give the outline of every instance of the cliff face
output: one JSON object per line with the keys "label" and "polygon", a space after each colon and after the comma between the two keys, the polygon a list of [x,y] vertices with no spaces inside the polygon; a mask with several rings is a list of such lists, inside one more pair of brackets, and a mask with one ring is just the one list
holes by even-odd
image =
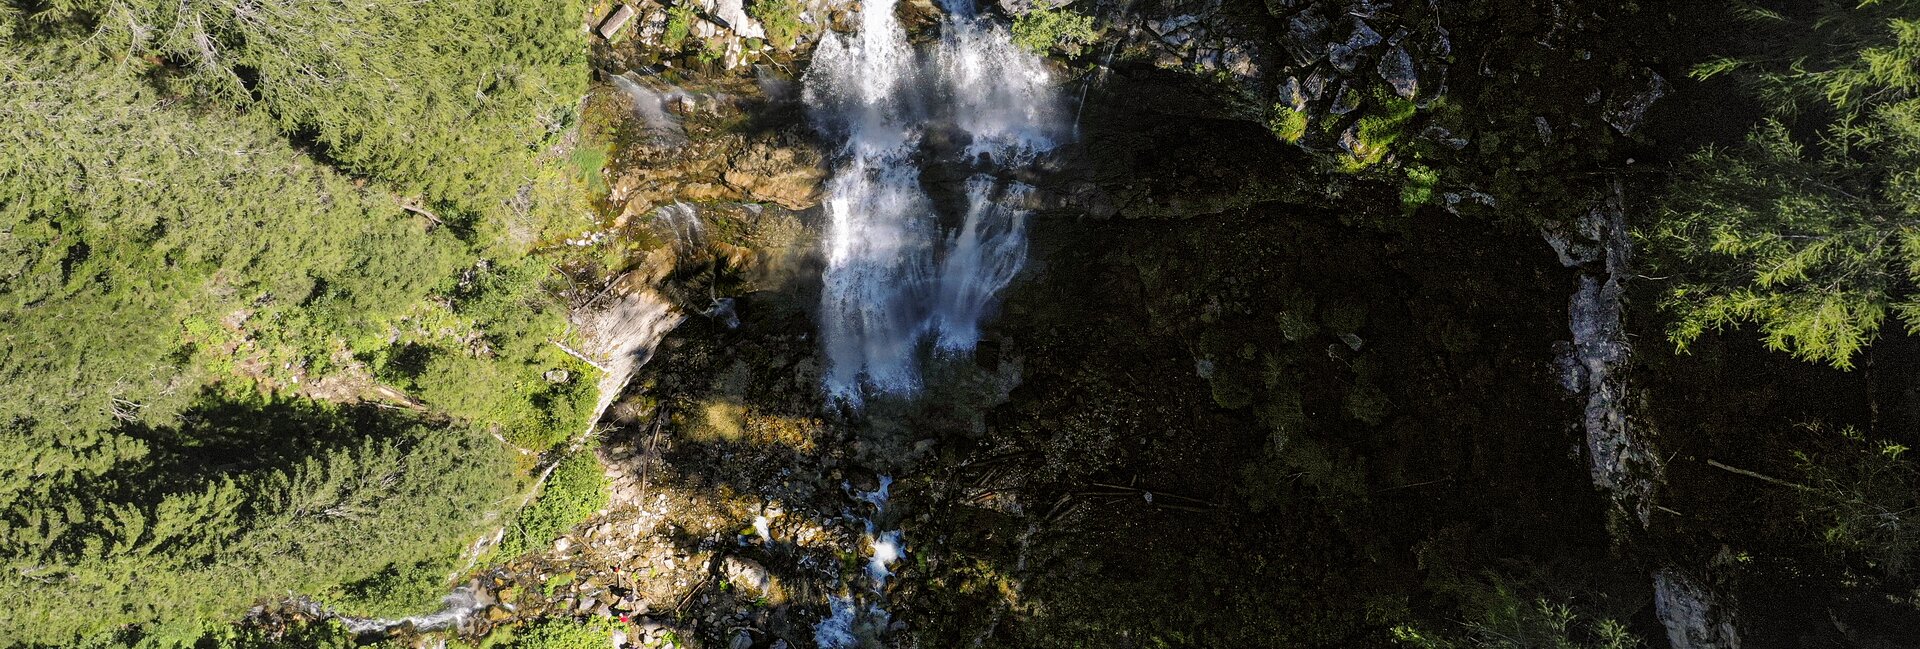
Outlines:
{"label": "cliff face", "polygon": [[[642,8],[632,37],[602,46],[611,152],[603,216],[637,244],[602,270],[642,278],[698,317],[669,339],[625,412],[636,422],[669,422],[615,444],[614,456],[708,517],[688,539],[715,573],[745,560],[767,572],[781,594],[765,602],[718,595],[711,580],[664,589],[683,603],[648,621],[729,646],[748,627],[746,646],[804,645],[859,573],[875,527],[903,531],[907,548],[884,593],[891,613],[862,636],[894,646],[1381,646],[1486,639],[1494,619],[1591,646],[1633,635],[1654,646],[1738,646],[1741,577],[1712,533],[1732,514],[1675,494],[1671,449],[1702,448],[1667,381],[1640,383],[1640,368],[1674,363],[1657,340],[1658,317],[1637,306],[1629,232],[1654,186],[1639,171],[1685,149],[1661,144],[1687,121],[1660,109],[1694,50],[1665,45],[1701,30],[1699,8],[1546,0],[1371,1],[1086,0],[1076,3],[1002,3],[982,10],[1017,26],[1070,13],[1089,22],[1042,40],[1074,118],[1075,142],[1015,176],[1032,185],[1029,259],[970,355],[931,362],[923,399],[838,410],[822,394],[817,324],[821,183],[838,152],[807,124],[796,87],[822,29],[851,29],[851,6],[802,2],[792,46],[772,47],[720,3],[698,10],[722,18],[684,42],[667,38],[670,8]],[[923,184],[948,227],[973,162],[941,158],[966,146],[936,126],[923,147]],[[903,2],[899,14],[919,44],[933,41],[941,7]],[[858,497],[896,476],[885,522]],[[690,205],[697,241],[665,215],[676,202]],[[775,511],[772,543],[746,533],[763,511]]]}

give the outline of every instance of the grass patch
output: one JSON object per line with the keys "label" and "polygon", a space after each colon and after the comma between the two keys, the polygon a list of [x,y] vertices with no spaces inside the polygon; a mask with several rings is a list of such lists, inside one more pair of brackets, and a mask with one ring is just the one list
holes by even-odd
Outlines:
{"label": "grass patch", "polygon": [[1350,144],[1348,153],[1342,160],[1344,170],[1351,172],[1364,169],[1380,162],[1390,151],[1392,146],[1404,133],[1406,124],[1416,115],[1417,107],[1413,102],[1399,97],[1382,89],[1375,89],[1367,114],[1360,118],[1355,127],[1355,141]]}

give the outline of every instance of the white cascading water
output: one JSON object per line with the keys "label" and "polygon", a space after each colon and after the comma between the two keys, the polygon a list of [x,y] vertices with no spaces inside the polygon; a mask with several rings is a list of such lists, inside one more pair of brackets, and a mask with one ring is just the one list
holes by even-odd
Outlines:
{"label": "white cascading water", "polygon": [[[895,16],[894,0],[877,0],[863,5],[860,32],[823,39],[805,79],[805,98],[817,127],[844,142],[827,193],[827,261],[822,302],[822,335],[828,363],[825,386],[831,395],[857,407],[868,394],[912,395],[919,390],[922,343],[931,338],[939,351],[970,351],[979,339],[978,324],[1025,261],[1025,201],[1033,188],[997,178],[992,172],[1020,169],[1053,149],[1064,130],[1062,109],[1045,62],[1012,42],[1005,28],[974,16],[970,0],[953,0],[940,41],[928,57],[915,50]],[[921,185],[919,151],[929,129],[950,126],[966,147],[958,161],[979,171],[966,186],[967,209],[960,229],[943,237],[933,202]]]}
{"label": "white cascading water", "polygon": [[[804,80],[804,99],[819,130],[844,142],[826,191],[827,243],[821,316],[823,346],[827,357],[825,388],[832,397],[857,409],[868,395],[913,396],[922,386],[920,365],[925,348],[949,354],[971,351],[980,339],[980,324],[1025,262],[1028,203],[1035,188],[1000,176],[1031,165],[1056,147],[1066,128],[1050,72],[1041,58],[1015,44],[1005,28],[976,16],[971,0],[950,0],[940,39],[929,54],[915,50],[895,15],[895,0],[870,0],[862,5],[860,32],[823,38]],[[886,515],[890,478],[883,478],[879,490],[856,497],[874,507],[865,524],[869,558],[865,588],[831,600],[831,614],[815,628],[816,643],[827,648],[853,647],[872,641],[888,628],[890,615],[882,605],[891,564],[905,554],[903,532],[875,524]],[[929,131],[951,129],[951,140],[965,145],[949,161],[974,170],[964,186],[965,210],[957,228],[943,234],[934,201],[922,186],[920,162],[948,151],[921,150]]]}

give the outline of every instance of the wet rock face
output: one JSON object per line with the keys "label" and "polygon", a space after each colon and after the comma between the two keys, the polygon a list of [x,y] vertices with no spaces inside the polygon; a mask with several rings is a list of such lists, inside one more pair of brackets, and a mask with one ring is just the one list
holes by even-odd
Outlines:
{"label": "wet rock face", "polygon": [[[677,202],[747,201],[772,203],[795,212],[818,204],[821,184],[826,174],[824,153],[811,137],[787,98],[769,97],[762,91],[765,85],[731,77],[681,86],[657,76],[628,75],[615,79],[618,91],[594,100],[608,103],[604,109],[635,116],[626,121],[619,148],[608,164],[609,205],[619,217],[629,220],[643,217],[659,207]],[[745,133],[732,126],[751,116],[772,123],[776,128]],[[782,124],[771,118],[790,114],[794,118]]]}
{"label": "wet rock face", "polygon": [[1645,432],[1636,430],[1629,421],[1626,371],[1630,350],[1625,337],[1623,298],[1630,273],[1631,240],[1627,232],[1623,190],[1618,184],[1606,199],[1578,219],[1569,230],[1550,228],[1542,234],[1564,265],[1580,272],[1569,306],[1571,342],[1559,345],[1558,360],[1565,389],[1586,399],[1581,425],[1586,438],[1590,472],[1594,485],[1608,492],[1621,506],[1635,515],[1644,526],[1649,520],[1655,495],[1665,471]]}
{"label": "wet rock face", "polygon": [[1657,616],[1667,631],[1669,643],[1673,649],[1739,649],[1741,645],[1729,608],[1720,602],[1718,597],[1698,581],[1669,567],[1654,574],[1655,593],[1654,604]]}
{"label": "wet rock face", "polygon": [[793,210],[803,210],[818,204],[826,172],[824,158],[810,148],[784,145],[775,141],[757,140],[750,143],[731,159],[722,177],[724,183],[743,192],[751,199],[772,202]]}

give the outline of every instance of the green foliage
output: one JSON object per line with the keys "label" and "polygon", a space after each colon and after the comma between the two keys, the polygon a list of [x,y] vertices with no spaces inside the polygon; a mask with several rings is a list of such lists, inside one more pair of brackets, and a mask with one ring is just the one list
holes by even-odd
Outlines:
{"label": "green foliage", "polygon": [[1633,649],[1643,645],[1622,623],[1609,619],[1592,620],[1581,617],[1570,605],[1541,599],[1527,602],[1504,591],[1505,600],[1500,607],[1488,610],[1485,618],[1469,621],[1459,637],[1430,633],[1406,624],[1393,628],[1394,639],[1404,646],[1420,649]]}
{"label": "green foliage", "polygon": [[1920,330],[1920,301],[1912,291],[1920,275],[1920,153],[1920,76],[1920,21],[1910,3],[1869,3],[1858,8],[1828,4],[1820,18],[1806,28],[1774,15],[1763,21],[1784,32],[1780,48],[1801,57],[1792,62],[1718,60],[1696,69],[1696,76],[1736,75],[1768,104],[1773,115],[1753,130],[1742,147],[1700,152],[1685,164],[1669,192],[1658,223],[1641,234],[1668,271],[1678,276],[1662,305],[1676,316],[1668,336],[1682,350],[1705,333],[1744,323],[1756,325],[1769,347],[1846,370],[1892,314],[1912,330]]}
{"label": "green foliage", "polygon": [[608,503],[607,480],[592,449],[583,449],[572,453],[562,459],[553,471],[537,499],[517,514],[507,527],[507,532],[497,550],[503,556],[511,557],[544,547]]}
{"label": "green foliage", "polygon": [[[559,307],[546,299],[547,264],[525,257],[532,245],[582,215],[578,178],[543,152],[585,86],[584,46],[571,5],[477,2],[251,3],[239,9],[216,2],[41,2],[32,14],[0,11],[0,131],[23,136],[0,139],[0,388],[0,587],[13,603],[0,618],[0,638],[27,643],[122,642],[167,646],[198,640],[208,624],[233,620],[258,598],[301,592],[369,611],[409,610],[444,579],[451,557],[490,525],[515,485],[515,462],[486,432],[542,443],[577,428],[589,387],[541,380],[548,368],[582,368],[545,341],[565,330]],[[403,387],[454,422],[306,401],[293,393],[345,399],[370,395],[380,378]],[[415,372],[389,361],[399,350],[418,350]]]}
{"label": "green foliage", "polygon": [[1850,369],[1854,356],[1872,340],[1891,310],[1911,327],[1920,324],[1920,303],[1911,298],[1908,287],[1920,274],[1920,225],[1914,218],[1920,202],[1902,205],[1899,197],[1861,198],[1877,190],[1859,185],[1875,172],[1836,150],[1810,159],[1784,126],[1773,121],[1750,136],[1746,147],[1726,151],[1708,150],[1694,156],[1684,177],[1675,183],[1658,226],[1642,235],[1681,275],[1662,304],[1677,316],[1668,335],[1682,350],[1704,333],[1743,322],[1756,324],[1768,346],[1803,359]]}
{"label": "green foliage", "polygon": [[514,649],[600,649],[610,645],[612,628],[606,620],[577,621],[568,619],[547,619],[533,623],[515,635],[510,647]]}
{"label": "green foliage", "polygon": [[1098,32],[1094,27],[1093,17],[1062,8],[1037,8],[1014,18],[1011,31],[1014,42],[1034,52],[1043,54],[1056,48],[1069,56],[1077,56],[1084,46],[1098,39]]}
{"label": "green foliage", "polygon": [[692,6],[685,3],[678,3],[668,9],[668,17],[660,43],[665,50],[672,52],[676,52],[682,49],[691,32],[693,22],[697,17]]}
{"label": "green foliage", "polygon": [[1283,104],[1276,104],[1273,110],[1273,115],[1268,124],[1268,129],[1280,140],[1289,143],[1298,143],[1307,133],[1309,122],[1309,115],[1304,111],[1296,110],[1290,106]]}
{"label": "green foliage", "polygon": [[[0,595],[14,602],[0,624],[0,636],[31,642],[60,643],[136,624],[141,635],[164,645],[197,637],[202,620],[233,620],[260,595],[289,592],[323,593],[339,584],[362,580],[386,570],[453,554],[486,526],[496,504],[513,491],[512,459],[501,445],[472,430],[439,426],[376,409],[345,409],[303,400],[254,402],[213,396],[184,415],[181,427],[126,427],[119,434],[146,441],[152,450],[137,462],[38,488],[38,498],[7,510],[6,542],[0,544]],[[114,606],[75,606],[76,602],[113,602]]]}
{"label": "green foliage", "polygon": [[197,649],[352,649],[362,646],[346,628],[336,621],[328,620],[296,625],[279,634],[258,628],[243,626],[227,626],[214,631],[192,644]]}
{"label": "green foliage", "polygon": [[341,596],[329,602],[331,609],[344,614],[367,617],[400,618],[431,609],[448,591],[447,576],[458,567],[452,556],[440,556],[409,564],[392,564],[371,576],[340,587]]}
{"label": "green foliage", "polygon": [[311,139],[325,157],[351,173],[385,180],[401,192],[471,213],[502,214],[519,188],[536,176],[533,143],[544,139],[586,90],[586,46],[578,25],[584,6],[578,1],[539,3],[468,0],[428,3],[398,0],[355,2],[264,1],[239,9],[217,0],[60,0],[33,14],[31,20],[87,26],[86,44],[115,55],[155,56],[169,64],[164,78],[172,87],[230,106],[263,112],[281,131]]}
{"label": "green foliage", "polygon": [[800,20],[800,16],[804,9],[803,3],[798,0],[756,0],[744,8],[748,15],[761,23],[765,30],[768,40],[776,47],[782,50],[791,50],[800,36],[805,33],[806,27]]}
{"label": "green foliage", "polygon": [[1837,552],[1860,553],[1873,565],[1891,574],[1899,574],[1920,557],[1920,469],[1904,454],[1911,449],[1893,442],[1872,442],[1854,428],[1841,429],[1842,448],[1823,453],[1795,452],[1807,489],[1799,491],[1802,517],[1821,531],[1822,540]]}
{"label": "green foliage", "polygon": [[[1429,577],[1441,580],[1433,588],[1457,598],[1462,616],[1455,628],[1442,631],[1413,624],[1396,624],[1391,633],[1399,645],[1421,649],[1635,649],[1643,644],[1620,622],[1602,612],[1572,604],[1575,592],[1562,592],[1574,584],[1555,578],[1540,565],[1520,563],[1509,566],[1507,573],[1487,572],[1470,577],[1444,569]],[[1582,591],[1578,593],[1592,599],[1594,594]]]}
{"label": "green foliage", "polygon": [[263,122],[250,116],[207,121],[187,110],[159,108],[148,87],[67,48],[35,56],[0,59],[0,80],[20,88],[0,99],[0,121],[39,135],[7,143],[0,190],[0,321],[8,332],[0,356],[0,376],[22,396],[0,405],[0,417],[25,418],[70,431],[107,428],[117,417],[164,421],[194,394],[193,384],[235,373],[285,387],[346,370],[358,359],[378,362],[389,338],[440,353],[421,375],[403,381],[459,417],[505,426],[523,440],[552,440],[551,430],[580,417],[582,385],[549,386],[538,377],[547,369],[574,363],[544,342],[565,327],[558,309],[543,298],[544,264],[512,254],[492,262],[487,254],[508,251],[499,237],[467,238],[402,210],[395,196],[352,183],[276,140]]}
{"label": "green foliage", "polygon": [[1401,186],[1400,200],[1403,210],[1411,212],[1431,202],[1440,177],[1439,171],[1425,165],[1414,163],[1406,166],[1405,171],[1406,176]]}

